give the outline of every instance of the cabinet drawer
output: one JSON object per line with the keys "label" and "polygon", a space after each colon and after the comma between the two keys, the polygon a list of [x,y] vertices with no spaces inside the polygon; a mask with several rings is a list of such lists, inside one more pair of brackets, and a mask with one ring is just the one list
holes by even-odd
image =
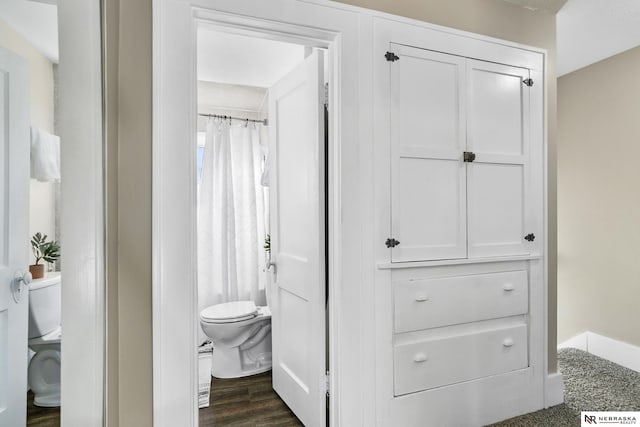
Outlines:
{"label": "cabinet drawer", "polygon": [[397,283],[394,286],[394,331],[398,333],[516,315],[528,313],[528,298],[527,271],[517,271],[431,279]]}
{"label": "cabinet drawer", "polygon": [[394,348],[394,392],[396,396],[512,371],[528,367],[527,348],[527,326],[523,325],[465,335],[429,340],[399,345]]}

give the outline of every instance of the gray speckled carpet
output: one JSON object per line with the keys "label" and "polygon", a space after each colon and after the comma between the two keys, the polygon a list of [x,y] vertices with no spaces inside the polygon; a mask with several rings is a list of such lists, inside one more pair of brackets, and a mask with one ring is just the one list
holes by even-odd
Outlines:
{"label": "gray speckled carpet", "polygon": [[558,361],[560,370],[564,377],[565,389],[564,393],[565,403],[554,407],[504,421],[493,425],[497,427],[559,427],[580,426],[580,411],[640,411],[640,373],[634,371],[580,350],[569,348],[558,351]]}

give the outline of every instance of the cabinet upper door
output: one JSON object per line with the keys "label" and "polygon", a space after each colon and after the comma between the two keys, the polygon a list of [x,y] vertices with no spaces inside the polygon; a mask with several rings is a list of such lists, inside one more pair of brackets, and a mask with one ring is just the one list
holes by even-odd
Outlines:
{"label": "cabinet upper door", "polygon": [[390,48],[400,59],[390,63],[391,195],[391,221],[392,237],[401,242],[392,249],[392,262],[424,260],[466,258],[467,254],[466,243],[466,196],[465,192],[466,170],[465,165],[461,160],[465,144],[465,79],[466,67],[464,58],[399,45],[391,44]]}
{"label": "cabinet upper door", "polygon": [[467,121],[467,150],[476,153],[475,162],[467,164],[468,240],[468,257],[479,257],[524,254],[529,253],[524,236],[531,231],[527,229],[528,219],[528,190],[530,183],[528,163],[529,155],[529,88],[524,82],[529,76],[529,70],[467,59]]}

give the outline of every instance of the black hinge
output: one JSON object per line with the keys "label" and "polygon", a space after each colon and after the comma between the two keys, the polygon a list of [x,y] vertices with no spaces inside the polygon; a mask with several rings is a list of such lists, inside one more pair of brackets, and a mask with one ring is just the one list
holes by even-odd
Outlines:
{"label": "black hinge", "polygon": [[388,238],[385,243],[387,247],[388,248],[392,248],[396,246],[401,243],[399,241],[393,238]]}
{"label": "black hinge", "polygon": [[532,79],[530,78],[526,78],[528,79],[523,80],[523,83],[528,86],[531,87],[532,87],[534,83]]}
{"label": "black hinge", "polygon": [[535,239],[535,235],[532,233],[529,234],[524,237],[524,239],[530,242],[533,242]]}
{"label": "black hinge", "polygon": [[386,60],[392,62],[399,60],[399,57],[392,52],[387,51],[385,55]]}
{"label": "black hinge", "polygon": [[472,162],[474,161],[476,157],[475,153],[471,152],[465,152],[467,151],[463,152],[463,158],[464,162]]}

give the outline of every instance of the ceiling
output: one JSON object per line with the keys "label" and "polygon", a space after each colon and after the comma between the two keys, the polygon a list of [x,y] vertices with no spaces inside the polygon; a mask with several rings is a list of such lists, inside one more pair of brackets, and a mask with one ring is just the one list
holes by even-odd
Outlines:
{"label": "ceiling", "polygon": [[568,0],[564,7],[557,13],[557,71],[559,76],[563,75],[640,45],[640,0]]}
{"label": "ceiling", "polygon": [[202,25],[198,30],[197,38],[198,42],[197,51],[198,63],[197,70],[198,80],[230,84],[261,87],[270,87],[288,72],[304,59],[304,46],[270,40],[218,32]]}
{"label": "ceiling", "polygon": [[8,24],[25,38],[32,45],[54,63],[58,63],[58,35],[57,8],[54,0],[0,0],[2,4],[0,8],[0,18]]}

